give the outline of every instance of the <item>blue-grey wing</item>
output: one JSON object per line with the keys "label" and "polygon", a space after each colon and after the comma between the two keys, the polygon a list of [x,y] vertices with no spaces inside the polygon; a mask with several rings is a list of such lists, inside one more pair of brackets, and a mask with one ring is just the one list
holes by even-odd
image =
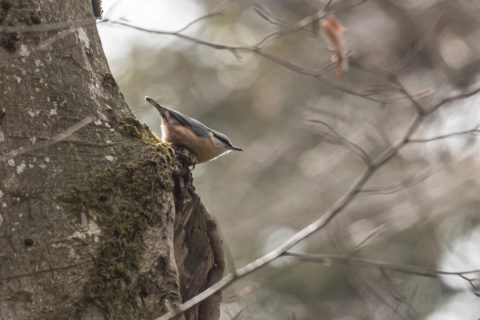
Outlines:
{"label": "blue-grey wing", "polygon": [[187,116],[182,114],[182,113],[172,110],[168,109],[168,110],[170,114],[170,118],[172,119],[181,125],[191,129],[194,133],[200,137],[208,137],[211,130],[211,129],[206,126],[200,122]]}
{"label": "blue-grey wing", "polygon": [[162,106],[155,101],[151,98],[145,96],[145,100],[154,106],[160,113],[163,119],[169,123],[178,124],[187,128],[193,131],[197,136],[206,138],[212,130],[200,122],[185,115],[181,113]]}

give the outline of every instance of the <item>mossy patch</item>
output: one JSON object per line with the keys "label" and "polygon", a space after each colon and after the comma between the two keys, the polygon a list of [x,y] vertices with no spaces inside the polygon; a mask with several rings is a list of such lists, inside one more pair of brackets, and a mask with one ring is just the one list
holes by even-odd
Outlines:
{"label": "mossy patch", "polygon": [[12,6],[13,5],[13,1],[11,0],[1,0],[0,3],[1,6],[4,11],[8,11]]}
{"label": "mossy patch", "polygon": [[59,200],[75,205],[77,209],[88,213],[89,219],[94,219],[101,229],[100,243],[95,255],[94,264],[84,288],[83,298],[77,303],[79,311],[93,304],[108,315],[114,307],[123,310],[133,310],[136,306],[136,298],[139,294],[135,283],[139,265],[139,260],[143,252],[143,236],[147,227],[166,223],[166,218],[164,206],[166,196],[173,188],[172,174],[177,168],[176,157],[171,147],[161,142],[156,135],[133,118],[125,118],[118,121],[115,125],[116,130],[126,136],[141,139],[144,143],[140,151],[135,153],[132,160],[125,162],[114,168],[110,168],[99,174],[85,187],[75,187],[73,191],[58,197]]}

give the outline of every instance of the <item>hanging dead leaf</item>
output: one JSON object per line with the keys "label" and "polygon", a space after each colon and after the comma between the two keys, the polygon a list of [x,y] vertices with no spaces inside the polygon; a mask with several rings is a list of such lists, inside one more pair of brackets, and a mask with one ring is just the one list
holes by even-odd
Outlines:
{"label": "hanging dead leaf", "polygon": [[322,27],[326,35],[328,42],[329,47],[334,53],[331,59],[337,64],[337,77],[342,77],[344,72],[348,69],[348,52],[345,41],[344,35],[346,28],[341,24],[339,20],[332,15],[330,15],[322,20]]}

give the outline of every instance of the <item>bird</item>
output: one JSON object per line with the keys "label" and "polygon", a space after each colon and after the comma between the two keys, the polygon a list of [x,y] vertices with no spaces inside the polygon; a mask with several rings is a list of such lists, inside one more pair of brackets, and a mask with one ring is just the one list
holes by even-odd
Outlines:
{"label": "bird", "polygon": [[176,146],[184,147],[193,153],[196,159],[196,163],[207,162],[231,151],[243,151],[242,148],[234,146],[226,135],[210,128],[197,120],[178,112],[162,106],[146,95],[145,100],[157,109],[161,116],[162,120],[162,140],[171,143]]}

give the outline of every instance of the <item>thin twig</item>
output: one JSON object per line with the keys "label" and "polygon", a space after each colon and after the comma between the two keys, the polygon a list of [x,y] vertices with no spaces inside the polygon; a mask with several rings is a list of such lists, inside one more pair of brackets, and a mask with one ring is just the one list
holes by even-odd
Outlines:
{"label": "thin twig", "polygon": [[375,260],[352,257],[351,255],[332,255],[310,254],[306,254],[287,252],[282,255],[305,261],[320,263],[328,265],[333,264],[353,264],[365,267],[376,267],[382,269],[387,269],[398,272],[429,277],[439,277],[440,275],[451,276],[464,276],[469,274],[480,273],[480,269],[476,270],[460,271],[447,271],[422,267],[420,266],[414,266],[387,262]]}
{"label": "thin twig", "polygon": [[351,61],[351,65],[356,68],[362,70],[367,71],[373,73],[379,73],[384,75],[385,77],[396,85],[398,90],[405,95],[415,108],[418,114],[422,115],[426,113],[426,112],[422,107],[418,101],[409,92],[404,86],[395,73],[374,65],[369,65],[360,63],[352,59]]}
{"label": "thin twig", "polygon": [[331,5],[333,1],[334,0],[329,0],[324,7],[324,10],[327,11],[329,10]]}
{"label": "thin twig", "polygon": [[472,96],[480,92],[480,86],[479,86],[472,88],[464,91],[464,92],[445,98],[441,100],[435,105],[430,109],[430,113],[436,110],[444,105],[460,99],[464,99]]}
{"label": "thin twig", "polygon": [[272,33],[266,36],[261,40],[254,45],[255,48],[259,48],[269,41],[277,39],[286,35],[292,34],[300,31],[304,29],[313,22],[326,16],[325,10],[320,10],[314,14],[306,17],[291,26],[285,30],[280,30]]}
{"label": "thin twig", "polygon": [[382,187],[364,188],[358,191],[362,193],[385,194],[390,194],[395,193],[418,184],[426,180],[430,175],[430,171],[431,170],[427,169],[414,176],[410,175],[406,177],[398,184],[390,186]]}
{"label": "thin twig", "polygon": [[480,133],[480,130],[478,125],[477,127],[476,127],[472,129],[463,131],[455,132],[450,133],[434,137],[429,138],[417,139],[409,139],[409,143],[425,143],[433,141],[440,140],[452,137],[464,135],[475,134]]}
{"label": "thin twig", "polygon": [[351,141],[333,129],[329,124],[324,121],[317,119],[307,119],[306,121],[308,122],[321,124],[333,133],[333,135],[326,132],[321,133],[328,138],[327,141],[328,142],[339,144],[343,146],[354,153],[358,156],[364,161],[367,166],[371,166],[371,161],[370,157],[366,151],[361,147],[357,144]]}
{"label": "thin twig", "polygon": [[230,319],[233,320],[238,320],[242,314],[244,310],[245,311],[248,307],[248,305],[243,307]]}
{"label": "thin twig", "polygon": [[349,256],[351,256],[355,254],[363,248],[367,246],[375,241],[385,232],[386,228],[384,224],[383,224],[369,232],[365,238],[357,244],[349,254]]}
{"label": "thin twig", "polygon": [[193,20],[183,27],[176,31],[174,32],[179,33],[180,33],[186,30],[198,22],[206,19],[224,14],[225,11],[228,5],[224,4],[220,6],[220,8],[215,11],[205,15],[197,18]]}
{"label": "thin twig", "polygon": [[268,10],[258,3],[254,3],[253,6],[255,12],[262,18],[266,21],[274,25],[276,25],[284,27],[288,27],[291,25],[288,23],[280,20],[273,17]]}

